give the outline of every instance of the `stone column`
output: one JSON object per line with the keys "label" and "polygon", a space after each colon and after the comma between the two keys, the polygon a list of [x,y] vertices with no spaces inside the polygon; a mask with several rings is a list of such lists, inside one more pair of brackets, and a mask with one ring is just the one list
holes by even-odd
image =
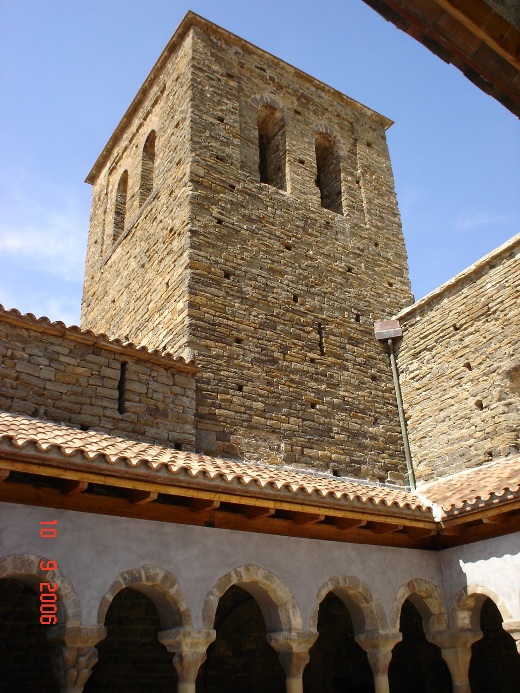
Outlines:
{"label": "stone column", "polygon": [[281,631],[267,634],[267,639],[268,643],[279,655],[280,661],[286,675],[286,693],[303,693],[303,683],[302,678],[305,667],[309,661],[310,657],[309,651],[312,646],[318,637],[318,633],[314,632],[296,631]]}
{"label": "stone column", "polygon": [[393,647],[403,638],[401,632],[388,632],[368,631],[355,637],[356,642],[367,652],[368,660],[372,670],[374,678],[374,685],[375,693],[389,693],[388,669],[392,656]]}
{"label": "stone column", "polygon": [[95,645],[106,637],[106,628],[98,626],[56,626],[49,629],[46,635],[53,648],[51,656],[54,673],[59,683],[61,693],[81,693],[91,673],[93,667],[98,660],[98,653]]}
{"label": "stone column", "polygon": [[205,662],[207,648],[216,638],[216,630],[198,630],[187,628],[177,628],[158,632],[159,641],[164,644],[168,651],[174,653],[173,662],[178,678],[177,693],[195,693],[197,676],[200,666]]}
{"label": "stone column", "polygon": [[514,638],[516,642],[516,646],[520,655],[520,621],[503,621],[503,629],[508,633]]}
{"label": "stone column", "polygon": [[469,667],[472,653],[471,648],[472,644],[482,638],[482,632],[478,630],[465,630],[463,631],[440,631],[442,632],[429,631],[426,635],[427,640],[440,647],[442,656],[449,669],[452,680],[453,689],[453,693],[471,693],[469,682]]}

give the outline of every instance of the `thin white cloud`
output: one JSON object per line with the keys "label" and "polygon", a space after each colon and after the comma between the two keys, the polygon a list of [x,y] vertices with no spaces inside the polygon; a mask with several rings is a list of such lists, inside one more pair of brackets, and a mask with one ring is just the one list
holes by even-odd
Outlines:
{"label": "thin white cloud", "polygon": [[83,270],[88,223],[85,210],[73,189],[59,189],[44,181],[37,181],[22,174],[1,181],[3,189],[3,217],[0,221],[0,254],[4,262],[13,259],[30,271],[32,263],[36,263],[39,272],[67,281],[74,281],[81,277]]}
{"label": "thin white cloud", "polygon": [[497,228],[502,226],[511,219],[510,215],[506,215],[502,214],[472,209],[468,209],[455,220],[455,231],[462,233],[466,233],[472,231],[476,231],[485,227],[493,227]]}

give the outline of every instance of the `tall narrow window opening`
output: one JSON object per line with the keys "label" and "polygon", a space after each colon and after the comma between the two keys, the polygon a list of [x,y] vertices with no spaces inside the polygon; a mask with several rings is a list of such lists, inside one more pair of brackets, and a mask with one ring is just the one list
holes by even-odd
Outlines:
{"label": "tall narrow window opening", "polygon": [[113,242],[117,241],[117,240],[124,230],[126,213],[128,181],[128,171],[125,170],[121,176],[118,185],[116,194],[114,214],[113,225]]}
{"label": "tall narrow window opening", "polygon": [[257,118],[259,153],[259,166],[260,182],[269,184],[282,190],[286,190],[286,136],[284,119],[280,111],[272,106],[264,105],[259,108]]}
{"label": "tall narrow window opening", "polygon": [[142,206],[152,192],[154,180],[155,152],[156,134],[152,129],[145,142],[142,153],[140,186],[139,199],[139,205]]}
{"label": "tall narrow window opening", "polygon": [[317,133],[315,140],[316,163],[317,169],[316,184],[320,191],[321,202],[321,206],[334,212],[343,214],[342,199],[341,172],[341,164],[339,152],[333,138],[329,135],[322,133]]}
{"label": "tall narrow window opening", "polygon": [[124,414],[126,410],[125,406],[126,384],[126,376],[127,362],[120,362],[120,375],[117,388],[118,390],[118,410],[119,414]]}

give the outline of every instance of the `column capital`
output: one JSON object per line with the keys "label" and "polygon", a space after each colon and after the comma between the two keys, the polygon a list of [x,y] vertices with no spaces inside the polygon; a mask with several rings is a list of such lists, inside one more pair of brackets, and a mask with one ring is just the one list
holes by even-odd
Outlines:
{"label": "column capital", "polygon": [[355,640],[368,654],[372,651],[385,652],[391,652],[396,644],[402,640],[402,633],[399,631],[395,632],[389,631],[367,631],[355,636]]}
{"label": "column capital", "polygon": [[166,648],[170,652],[174,653],[173,662],[175,668],[179,679],[179,684],[195,684],[196,678],[200,667],[205,661],[207,647],[216,639],[216,631],[212,629],[207,629],[199,630],[188,628],[175,628],[158,632],[158,639]]}
{"label": "column capital", "polygon": [[507,621],[503,621],[502,625],[504,630],[514,638],[516,642],[516,646],[520,655],[520,620],[513,621],[512,619]]}
{"label": "column capital", "polygon": [[479,640],[483,637],[482,631],[477,629],[467,629],[463,630],[457,630],[453,631],[449,630],[437,631],[430,630],[425,632],[425,636],[428,641],[438,646],[443,650],[466,648],[470,648],[473,643]]}
{"label": "column capital", "polygon": [[55,645],[51,652],[51,661],[53,670],[59,684],[60,689],[60,693],[82,693],[85,685],[91,673],[93,667],[98,660],[98,652],[96,647],[77,647],[62,645]]}
{"label": "column capital", "polygon": [[267,634],[267,641],[272,648],[278,653],[280,661],[286,675],[286,689],[287,693],[302,693],[303,690],[302,681],[303,672],[310,659],[309,651],[312,646],[318,637],[318,633],[313,631],[281,631]]}
{"label": "column capital", "polygon": [[307,653],[318,638],[318,633],[313,631],[279,631],[267,634],[267,641],[274,650],[279,653]]}
{"label": "column capital", "polygon": [[475,629],[464,629],[466,630],[452,631],[448,630],[440,631],[434,631],[430,630],[425,634],[428,641],[439,646],[442,656],[449,669],[452,680],[452,684],[454,693],[471,693],[468,675],[470,662],[472,654],[471,647],[472,644],[482,638],[482,631]]}
{"label": "column capital", "polygon": [[392,651],[394,647],[402,638],[402,632],[380,631],[367,631],[355,636],[355,640],[367,653],[367,657],[374,676],[374,690],[378,693],[389,693],[388,672],[389,665],[392,657]]}

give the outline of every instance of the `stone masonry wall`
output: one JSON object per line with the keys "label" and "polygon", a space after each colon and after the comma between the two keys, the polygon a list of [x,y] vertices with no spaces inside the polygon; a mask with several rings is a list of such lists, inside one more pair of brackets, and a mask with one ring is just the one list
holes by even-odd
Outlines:
{"label": "stone masonry wall", "polygon": [[[326,470],[335,467],[339,473],[385,480],[402,481],[402,452],[395,400],[387,357],[373,336],[373,321],[388,311],[396,311],[411,300],[406,258],[385,136],[387,120],[256,48],[198,26],[194,29],[192,103],[193,186],[189,300],[190,344],[202,369],[197,381],[198,444],[202,450]],[[264,105],[282,112],[285,121],[286,153],[286,191],[260,182],[257,113]],[[316,182],[315,132],[324,132],[336,142],[340,153],[343,215],[323,208]]]}
{"label": "stone masonry wall", "polygon": [[[177,354],[190,357],[186,351],[187,333],[187,300],[189,235],[188,178],[190,158],[189,146],[190,74],[190,41],[188,37],[171,58],[161,78],[153,85],[133,117],[122,131],[111,156],[89,175],[87,180],[94,185],[82,307],[82,327],[153,348],[159,345]],[[152,129],[156,132],[153,191],[144,204],[140,204],[140,184],[143,146]],[[115,244],[111,241],[118,182],[126,169],[129,175],[125,229]]]}
{"label": "stone masonry wall", "polygon": [[495,458],[517,453],[520,447],[520,264],[520,235],[510,241],[414,306],[399,315],[404,335],[398,354],[398,363],[414,466],[419,480],[428,480],[482,464]]}
{"label": "stone masonry wall", "polygon": [[[161,357],[138,358],[136,348],[112,345],[95,335],[86,335],[76,328],[68,329],[44,320],[36,321],[24,316],[16,317],[12,312],[0,314],[0,408],[58,422],[68,423],[162,444],[175,445],[192,451],[194,447],[195,369]],[[122,380],[122,363],[126,364]]]}
{"label": "stone masonry wall", "polygon": [[[402,481],[404,464],[394,394],[386,354],[373,336],[372,322],[398,310],[411,301],[406,259],[385,135],[390,121],[203,19],[189,15],[165,51],[172,55],[154,70],[140,92],[138,105],[128,112],[89,180],[95,187],[84,294],[82,326],[196,359],[202,368],[197,378],[197,449],[209,453],[306,466],[380,480]],[[128,204],[135,215],[140,148],[152,126],[157,132],[154,192],[114,247],[106,248],[118,182],[124,169],[129,171]],[[260,182],[257,115],[262,105],[283,113],[286,146],[286,190]],[[323,133],[333,141],[340,159],[343,215],[321,207],[316,178],[315,133]],[[278,156],[283,136],[275,143]]]}

